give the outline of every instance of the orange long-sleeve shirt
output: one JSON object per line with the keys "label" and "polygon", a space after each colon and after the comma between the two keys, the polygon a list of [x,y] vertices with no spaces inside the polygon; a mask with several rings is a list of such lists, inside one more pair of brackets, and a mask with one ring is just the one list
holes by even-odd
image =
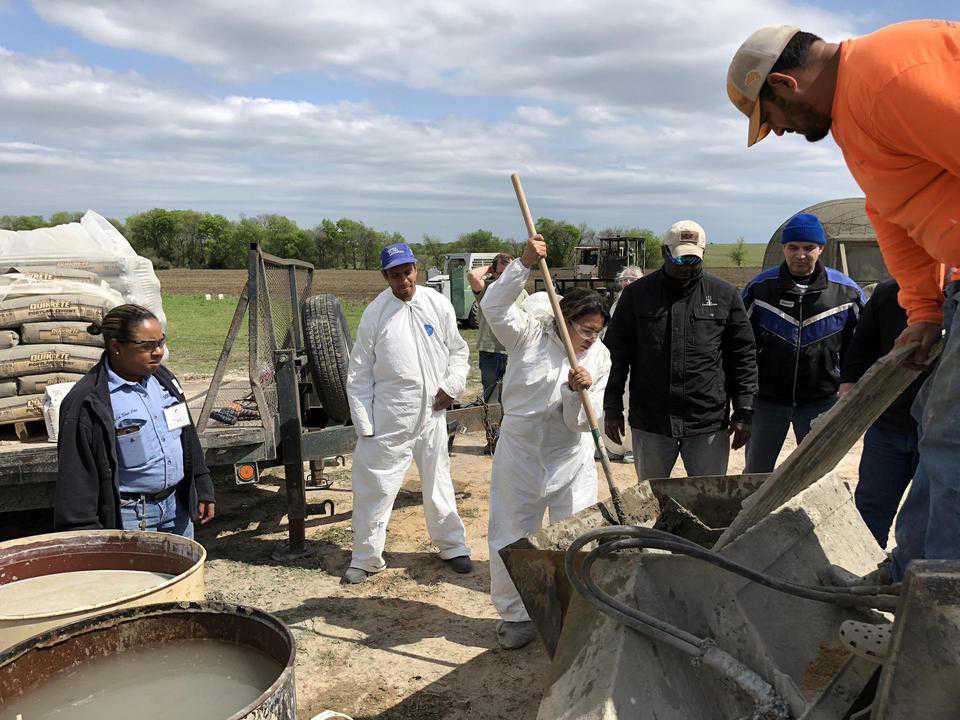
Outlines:
{"label": "orange long-sleeve shirt", "polygon": [[900,284],[900,304],[907,310],[909,323],[942,321],[941,264],[960,267],[960,23],[938,20],[922,20],[897,24],[841,44],[838,79],[832,110],[832,132],[850,170],[866,196],[868,215],[875,229],[887,267]]}

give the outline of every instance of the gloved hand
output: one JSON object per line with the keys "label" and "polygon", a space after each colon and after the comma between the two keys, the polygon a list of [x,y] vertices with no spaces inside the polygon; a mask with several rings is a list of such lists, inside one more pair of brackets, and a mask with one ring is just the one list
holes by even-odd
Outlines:
{"label": "gloved hand", "polygon": [[751,434],[751,429],[749,424],[744,422],[731,422],[727,433],[732,436],[731,449],[736,450],[745,446],[749,439]]}
{"label": "gloved hand", "polygon": [[623,415],[622,411],[615,416],[605,415],[604,428],[606,436],[618,444],[620,444],[625,431]]}

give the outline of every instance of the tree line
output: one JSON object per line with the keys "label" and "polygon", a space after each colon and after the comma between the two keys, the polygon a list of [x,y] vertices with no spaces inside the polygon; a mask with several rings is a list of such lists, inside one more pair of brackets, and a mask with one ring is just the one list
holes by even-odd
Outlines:
{"label": "tree line", "polygon": [[[151,259],[156,268],[242,268],[246,266],[248,245],[257,240],[266,252],[282,257],[306,260],[319,268],[371,270],[379,268],[379,253],[385,245],[406,240],[400,233],[375,229],[360,221],[346,218],[334,221],[326,219],[312,228],[301,228],[294,220],[278,214],[267,214],[231,220],[222,215],[189,210],[169,210],[157,208],[121,219],[107,218],[127,239],[137,253]],[[539,218],[535,224],[548,243],[550,266],[562,267],[571,265],[574,247],[590,244],[598,238],[621,236],[643,238],[645,250],[645,265],[660,265],[660,238],[647,228],[608,227],[597,231],[584,224],[575,225],[564,220]],[[464,252],[504,252],[515,255],[522,251],[523,243],[511,238],[502,238],[485,228],[461,234],[455,241],[446,242],[434,235],[424,235],[421,241],[410,243],[412,249],[426,266],[442,268],[444,254]],[[82,212],[63,211],[44,217],[37,215],[0,215],[0,230],[31,230],[80,220]]]}

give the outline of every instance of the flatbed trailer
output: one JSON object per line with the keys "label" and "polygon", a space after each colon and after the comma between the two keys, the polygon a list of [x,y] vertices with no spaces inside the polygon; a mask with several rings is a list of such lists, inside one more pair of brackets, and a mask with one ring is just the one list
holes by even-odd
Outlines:
{"label": "flatbed trailer", "polygon": [[[305,333],[301,308],[312,296],[313,266],[303,261],[280,259],[262,251],[257,243],[250,244],[247,282],[237,306],[214,374],[208,385],[187,380],[183,384],[209,468],[231,467],[237,484],[253,484],[263,468],[283,466],[288,510],[288,544],[274,553],[277,560],[294,559],[308,554],[305,544],[305,519],[312,514],[334,514],[331,500],[316,506],[308,503],[304,464],[309,462],[312,473],[320,472],[326,459],[352,454],[356,441],[355,429],[344,422],[343,388],[318,382],[324,375],[314,371],[321,354],[341,364],[339,375],[345,367],[349,335],[344,318],[326,337],[338,348],[323,346],[324,333]],[[57,471],[56,445],[48,442],[0,441],[0,512],[52,508]],[[477,403],[447,411],[448,427],[456,422],[462,430],[485,429],[500,420],[500,405]],[[222,408],[242,409],[243,413],[233,424],[218,422]],[[247,345],[236,341],[245,322],[248,329]],[[339,301],[326,305],[339,309]]]}

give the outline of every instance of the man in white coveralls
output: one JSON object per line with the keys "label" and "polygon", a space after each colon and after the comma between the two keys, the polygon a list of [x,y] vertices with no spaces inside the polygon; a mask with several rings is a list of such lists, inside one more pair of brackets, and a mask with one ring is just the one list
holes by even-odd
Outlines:
{"label": "man in white coveralls", "polygon": [[383,553],[386,531],[394,502],[412,459],[416,461],[421,478],[424,513],[430,538],[439,548],[440,557],[458,574],[472,571],[463,524],[457,512],[454,491],[450,474],[445,411],[465,388],[468,369],[469,348],[458,332],[455,311],[449,300],[433,289],[417,285],[417,260],[405,242],[386,246],[381,253],[381,270],[389,286],[364,309],[350,359],[347,380],[347,392],[353,422],[358,436],[352,467],[354,549],[351,562],[343,577],[343,583],[356,584],[385,568]]}

